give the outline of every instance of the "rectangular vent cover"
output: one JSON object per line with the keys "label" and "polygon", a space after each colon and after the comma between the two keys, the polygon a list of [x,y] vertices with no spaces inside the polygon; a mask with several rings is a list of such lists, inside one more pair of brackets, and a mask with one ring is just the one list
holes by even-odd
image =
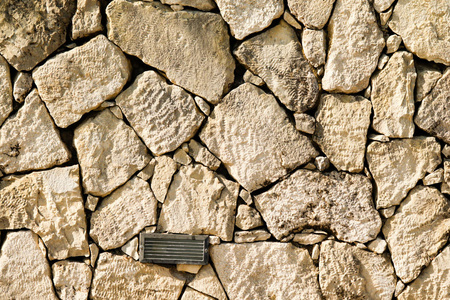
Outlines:
{"label": "rectangular vent cover", "polygon": [[139,239],[140,255],[139,262],[170,264],[189,264],[206,265],[209,261],[209,254],[208,249],[209,241],[209,237],[205,235],[190,235],[170,234],[148,233],[141,233]]}

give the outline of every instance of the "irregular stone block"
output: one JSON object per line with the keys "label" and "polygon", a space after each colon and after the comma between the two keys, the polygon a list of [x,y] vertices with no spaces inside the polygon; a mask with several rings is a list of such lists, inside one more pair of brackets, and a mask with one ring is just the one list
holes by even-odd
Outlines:
{"label": "irregular stone block", "polygon": [[433,89],[437,82],[442,76],[442,74],[438,68],[427,63],[423,63],[417,62],[419,63],[415,63],[416,70],[417,72],[415,101],[418,102],[422,101],[429,93]]}
{"label": "irregular stone block", "polygon": [[325,31],[323,30],[317,30],[305,29],[302,33],[302,44],[305,55],[309,62],[316,68],[324,64],[325,64],[326,54],[326,43],[327,43]]}
{"label": "irregular stone block", "polygon": [[271,234],[265,230],[261,230],[245,231],[236,231],[234,237],[235,244],[236,243],[251,243],[260,241],[264,241],[268,240],[271,236]]}
{"label": "irregular stone block", "polygon": [[221,161],[214,156],[208,149],[196,141],[192,139],[189,143],[188,150],[189,155],[197,162],[209,168],[214,171],[218,169],[220,167]]}
{"label": "irregular stone block", "polygon": [[373,3],[373,5],[376,11],[380,13],[387,10],[392,4],[395,0],[374,0]]}
{"label": "irregular stone block", "polygon": [[155,164],[154,173],[152,177],[151,184],[151,188],[156,198],[159,202],[164,203],[166,196],[168,190],[173,176],[178,169],[178,165],[173,159],[166,155],[155,158]]}
{"label": "irregular stone block", "polygon": [[61,300],[87,300],[88,298],[92,276],[92,271],[88,265],[82,262],[66,261],[58,261],[52,265],[53,282],[58,296]]}
{"label": "irregular stone block", "polygon": [[236,219],[236,226],[243,230],[249,230],[263,225],[263,223],[260,215],[258,211],[255,209],[247,205],[239,205],[237,212]]}
{"label": "irregular stone block", "polygon": [[306,0],[288,0],[287,2],[290,10],[293,15],[301,22],[306,26],[310,28],[318,29],[322,29],[326,24],[330,16],[335,0],[312,1]]}
{"label": "irregular stone block", "polygon": [[386,41],[386,46],[387,50],[386,53],[388,54],[396,52],[399,48],[400,45],[402,41],[402,39],[400,36],[393,34],[388,37]]}
{"label": "irregular stone block", "polygon": [[0,55],[0,125],[2,124],[12,111],[13,109],[12,94],[13,94],[10,71],[9,66],[5,59]]}
{"label": "irregular stone block", "polygon": [[209,11],[215,9],[216,5],[214,1],[212,0],[161,0],[161,3],[169,5],[179,5],[192,7],[201,10],[205,11]]}
{"label": "irregular stone block", "polygon": [[77,0],[77,9],[72,19],[72,39],[76,39],[86,37],[95,33],[103,30],[101,22],[101,10],[100,4],[98,0]]}
{"label": "irregular stone block", "polygon": [[213,269],[210,264],[209,264],[202,267],[199,272],[195,277],[188,285],[190,287],[205,294],[209,295],[219,300],[227,300],[228,298],[225,293],[222,286]]}
{"label": "irregular stone block", "polygon": [[[23,102],[28,94],[32,89],[33,81],[32,77],[30,73],[22,72],[18,72],[20,73],[17,73],[14,79],[13,90],[13,95],[16,102],[21,103]],[[4,111],[7,109],[3,109]],[[5,86],[5,84],[2,85]]]}

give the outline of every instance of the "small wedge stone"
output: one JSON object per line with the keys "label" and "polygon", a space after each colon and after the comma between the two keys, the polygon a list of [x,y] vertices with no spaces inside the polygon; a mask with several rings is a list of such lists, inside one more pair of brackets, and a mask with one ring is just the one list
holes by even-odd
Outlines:
{"label": "small wedge stone", "polygon": [[174,154],[173,156],[173,160],[177,163],[184,165],[187,165],[191,163],[192,162],[192,158],[183,150],[182,149],[178,149]]}
{"label": "small wedge stone", "polygon": [[444,180],[444,169],[440,168],[424,177],[423,180],[423,184],[426,186],[438,184],[438,183],[442,183]]}
{"label": "small wedge stone", "polygon": [[122,252],[123,252],[134,259],[135,261],[139,260],[139,251],[138,253],[139,242],[138,237],[135,237],[130,240],[125,244],[121,247]]}
{"label": "small wedge stone", "polygon": [[423,63],[416,63],[415,65],[417,73],[416,88],[416,95],[415,101],[418,102],[422,101],[430,92],[433,89],[437,82],[442,76],[442,74],[438,68],[429,64]]}
{"label": "small wedge stone", "polygon": [[295,124],[295,128],[299,131],[309,134],[314,134],[314,133],[316,129],[316,121],[314,117],[304,113],[294,113]]}
{"label": "small wedge stone", "polygon": [[190,287],[205,294],[215,298],[219,300],[229,300],[225,293],[223,288],[216,274],[210,264],[203,266],[193,280],[187,285]]}
{"label": "small wedge stone", "polygon": [[385,240],[379,237],[378,237],[373,241],[371,242],[367,245],[368,249],[376,253],[380,254],[384,253],[387,247],[387,244]]}
{"label": "small wedge stone", "polygon": [[91,196],[93,195],[88,195],[85,204],[85,208],[91,211],[95,211],[96,208],[99,200],[99,197]]}
{"label": "small wedge stone", "polygon": [[236,231],[234,235],[234,239],[235,243],[251,243],[260,241],[264,241],[268,240],[271,236],[271,234],[265,230],[261,230],[245,231]]}
{"label": "small wedge stone", "polygon": [[178,169],[178,165],[173,159],[166,155],[155,158],[155,164],[154,173],[152,177],[151,184],[151,188],[156,198],[160,203],[164,203],[165,198],[170,185],[172,181],[173,176]]}
{"label": "small wedge stone", "polygon": [[[16,102],[21,103],[23,102],[28,94],[32,89],[33,81],[32,77],[30,73],[22,72],[20,72],[15,76],[14,81],[13,95]],[[3,86],[5,86],[4,83]]]}
{"label": "small wedge stone", "polygon": [[103,30],[101,22],[101,17],[100,4],[98,0],[77,0],[77,9],[72,19],[72,39],[74,40],[80,38],[86,37],[95,33]]}
{"label": "small wedge stone", "polygon": [[253,84],[257,86],[262,86],[265,84],[264,80],[260,78],[260,77],[253,74],[249,71],[247,70],[244,74],[243,78],[245,83],[246,82]]}
{"label": "small wedge stone", "polygon": [[192,139],[189,143],[188,147],[188,154],[197,162],[209,168],[214,171],[218,169],[221,165],[221,161],[214,156],[208,149],[196,141]]}
{"label": "small wedge stone", "polygon": [[161,3],[169,5],[179,5],[192,7],[201,10],[206,11],[210,11],[216,8],[216,5],[213,0],[161,0]]}
{"label": "small wedge stone", "polygon": [[263,223],[260,215],[258,211],[255,209],[247,205],[240,205],[238,208],[236,218],[236,226],[243,230],[249,230],[263,225]]}
{"label": "small wedge stone", "polygon": [[402,41],[402,38],[398,35],[394,35],[396,34],[389,36],[387,40],[386,41],[386,45],[387,49],[386,53],[388,54],[396,52],[399,48],[400,45]]}
{"label": "small wedge stone", "polygon": [[335,0],[314,1],[304,0],[288,0],[287,2],[290,10],[293,15],[308,28],[318,29],[322,29],[328,21],[334,4]]}

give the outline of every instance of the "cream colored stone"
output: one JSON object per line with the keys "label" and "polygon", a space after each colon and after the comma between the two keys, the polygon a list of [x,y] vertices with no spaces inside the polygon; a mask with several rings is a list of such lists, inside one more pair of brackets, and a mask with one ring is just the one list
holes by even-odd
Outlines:
{"label": "cream colored stone", "polygon": [[214,300],[215,298],[210,297],[199,292],[189,287],[187,287],[184,292],[180,300]]}
{"label": "cream colored stone", "polygon": [[319,244],[315,244],[313,247],[311,255],[311,258],[315,261],[317,261],[319,259],[320,253],[320,248]]}
{"label": "cream colored stone", "polygon": [[237,210],[236,221],[236,226],[241,229],[244,230],[249,230],[263,225],[263,223],[260,215],[258,211],[255,209],[247,205],[239,205]]}
{"label": "cream colored stone", "polygon": [[138,237],[134,237],[126,243],[121,247],[122,252],[123,252],[134,259],[135,260],[139,260],[139,251],[138,253],[139,242]]}
{"label": "cream colored stone", "polygon": [[373,3],[373,5],[376,11],[380,13],[389,9],[392,4],[395,0],[374,0]]}
{"label": "cream colored stone", "polygon": [[317,79],[306,59],[303,57],[301,45],[297,37],[295,30],[289,26],[286,22],[280,20],[280,24],[262,33],[243,42],[234,52],[236,59],[254,74],[262,78],[273,92],[288,109],[297,112],[304,112],[314,107],[318,99],[319,88]]}
{"label": "cream colored stone", "polygon": [[364,90],[364,92],[363,96],[367,99],[370,99],[371,97],[371,95],[372,89],[370,85]]}
{"label": "cream colored stone", "polygon": [[416,88],[416,99],[415,97],[416,102],[422,101],[429,93],[433,89],[437,82],[442,76],[442,74],[438,68],[427,63],[418,62],[415,65],[417,73]]}
{"label": "cream colored stone", "polygon": [[444,181],[448,184],[450,184],[450,160],[445,160],[444,163],[444,171],[443,175],[444,177]]}
{"label": "cream colored stone", "polygon": [[195,102],[201,111],[207,116],[209,116],[211,109],[209,105],[203,98],[196,96],[195,95],[194,100]]}
{"label": "cream colored stone", "polygon": [[402,41],[402,39],[400,36],[393,34],[388,37],[386,41],[386,45],[387,49],[386,53],[388,54],[396,52],[399,48],[400,45]]}
{"label": "cream colored stone", "polygon": [[367,245],[368,249],[378,254],[380,254],[384,253],[387,247],[387,244],[385,240],[379,237],[376,238],[376,239],[371,242]]}
{"label": "cream colored stone", "polygon": [[[0,55],[0,126],[13,110],[13,91],[12,87],[10,71],[9,66],[5,59]],[[14,89],[14,95],[16,94]],[[19,75],[23,73],[19,73]],[[1,24],[0,27],[1,29]]]}
{"label": "cream colored stone", "polygon": [[299,234],[295,234],[293,239],[293,243],[294,242],[304,245],[311,245],[319,243],[328,237],[327,236],[327,235],[322,234],[308,233],[301,233]]}
{"label": "cream colored stone", "polygon": [[155,164],[154,173],[152,177],[151,183],[151,187],[154,194],[156,198],[159,202],[164,203],[166,196],[168,190],[173,176],[178,169],[178,165],[173,159],[166,155],[160,156],[155,159]]}
{"label": "cream colored stone", "polygon": [[[32,89],[33,81],[31,74],[26,72],[18,72],[14,78],[13,89],[13,95],[16,102],[21,103],[23,102],[28,94]],[[3,88],[4,87],[8,85],[2,84]],[[4,112],[7,109],[3,109]],[[0,60],[1,62],[1,57]]]}
{"label": "cream colored stone", "polygon": [[118,187],[126,182],[132,175],[146,166],[150,160],[150,157],[145,146],[139,139],[135,132],[121,120],[117,118],[107,109],[98,114],[87,119],[76,128],[74,134],[74,145],[78,155],[78,159],[81,167],[83,181],[83,185],[85,192],[96,196],[105,196]]}
{"label": "cream colored stone", "polygon": [[241,189],[239,193],[239,197],[248,205],[250,205],[254,202],[253,201],[252,197],[250,193],[244,189]]}
{"label": "cream colored stone", "polygon": [[294,247],[292,244],[286,243],[261,242],[257,243],[234,244],[228,243],[211,247],[211,256],[218,274],[230,299],[250,300],[275,299],[290,299],[294,300],[315,299],[322,299],[317,278],[318,272],[307,250]]}
{"label": "cream colored stone", "polygon": [[314,163],[314,164],[317,169],[318,170],[322,172],[323,171],[324,171],[330,167],[330,161],[327,157],[323,156],[319,156],[315,158]]}
{"label": "cream colored stone", "polygon": [[191,163],[192,162],[192,158],[183,150],[182,149],[178,149],[174,154],[173,156],[173,160],[177,163],[184,165],[187,165]]}
{"label": "cream colored stone", "polygon": [[196,141],[192,139],[189,143],[188,150],[190,156],[197,162],[209,168],[214,171],[218,169],[220,167],[221,161],[214,156],[208,149]]}
{"label": "cream colored stone", "polygon": [[288,120],[285,112],[278,104],[273,96],[265,93],[260,89],[250,84],[246,83],[231,91],[215,108],[200,134],[200,138],[206,145],[222,162],[229,172],[247,191],[251,192],[267,185],[283,176],[296,167],[307,162],[318,154],[307,137],[299,133]]}
{"label": "cream colored stone", "polygon": [[390,206],[392,207],[381,209],[379,209],[380,215],[387,219],[388,218],[389,218],[394,215],[396,208],[396,206]]}
{"label": "cream colored stone", "polygon": [[154,169],[156,164],[156,159],[151,159],[151,160],[144,169],[141,170],[137,175],[137,176],[145,181],[147,181],[152,177],[154,173]]}
{"label": "cream colored stone", "polygon": [[305,56],[312,65],[317,68],[325,63],[326,55],[326,46],[327,41],[326,38],[326,34],[324,30],[317,30],[305,29],[302,33],[302,43],[303,49]]}
{"label": "cream colored stone", "polygon": [[99,250],[98,246],[94,243],[90,244],[89,243],[90,257],[90,261],[91,267],[93,267],[94,268],[99,254]]}
{"label": "cream colored stone", "polygon": [[90,288],[92,276],[92,272],[89,266],[82,262],[76,262],[64,260],[65,261],[58,261],[52,265],[53,282],[58,296],[61,300],[87,300]]}
{"label": "cream colored stone", "polygon": [[397,283],[396,288],[394,294],[395,297],[400,297],[398,296],[402,293],[406,286],[401,280],[398,280]]}
{"label": "cream colored stone", "polygon": [[425,186],[439,184],[437,183],[442,183],[444,180],[444,169],[440,168],[429,174],[423,178],[423,183]]}
{"label": "cream colored stone", "polygon": [[182,166],[177,174],[176,173],[171,184],[161,211],[158,223],[158,228],[162,231],[175,233],[194,234],[209,234],[219,236],[222,240],[231,241],[233,235],[236,204],[238,195],[239,187],[236,183],[225,179],[203,166],[196,164],[197,165]]}
{"label": "cream colored stone", "polygon": [[391,16],[393,11],[393,6],[391,6],[388,10],[379,14],[380,16],[380,22],[383,27],[384,28],[387,24],[390,19]]}
{"label": "cream colored stone", "polygon": [[215,236],[209,236],[209,244],[212,245],[217,245],[221,243],[221,241],[219,237]]}
{"label": "cream colored stone", "polygon": [[123,120],[123,115],[121,109],[117,106],[114,106],[110,107],[111,114],[112,112],[116,118]]}
{"label": "cream colored stone", "polygon": [[308,28],[322,29],[328,21],[334,4],[335,0],[314,1],[304,0],[288,0],[287,2],[290,10],[293,15]]}
{"label": "cream colored stone", "polygon": [[415,279],[420,273],[423,267],[428,265],[441,248],[445,245],[448,239],[450,231],[450,206],[449,202],[437,189],[430,187],[416,186],[401,204],[397,210],[395,215],[387,220],[382,229],[384,235],[388,244],[397,275],[404,283],[408,283]]}
{"label": "cream colored stone", "polygon": [[260,241],[264,241],[268,240],[271,236],[271,234],[265,230],[259,229],[260,230],[244,231],[236,231],[234,235],[234,239],[235,243],[251,243]]}
{"label": "cream colored stone", "polygon": [[205,99],[214,104],[218,102],[222,95],[228,91],[234,79],[235,62],[230,52],[228,31],[225,23],[220,15],[216,14],[185,10],[176,12],[156,1],[152,2],[114,0],[106,8],[108,37],[124,51],[129,54],[138,57],[145,63],[164,72],[170,81]]}
{"label": "cream colored stone", "polygon": [[72,19],[72,39],[76,39],[86,37],[95,33],[103,30],[101,22],[101,17],[100,4],[98,0],[77,0],[77,9]]}
{"label": "cream colored stone", "polygon": [[309,134],[314,134],[316,127],[316,122],[315,118],[307,114],[303,113],[294,113],[295,124],[295,128],[299,131]]}
{"label": "cream colored stone", "polygon": [[201,265],[197,265],[181,264],[177,264],[177,271],[190,273],[193,274],[197,274],[201,268],[203,266]]}
{"label": "cream colored stone", "polygon": [[283,19],[291,26],[298,30],[302,30],[302,25],[295,19],[293,15],[286,10],[283,15]]}
{"label": "cream colored stone", "polygon": [[368,137],[371,140],[381,142],[388,142],[390,141],[389,137],[385,136],[386,135],[373,134],[369,134]]}
{"label": "cream colored stone", "polygon": [[95,211],[96,208],[99,200],[99,197],[91,196],[93,195],[88,195],[85,204],[85,208],[91,211]]}
{"label": "cream colored stone", "polygon": [[200,10],[207,11],[208,11],[212,10],[217,7],[213,0],[161,0],[161,3],[170,5],[174,5],[178,4],[179,5],[192,7]]}
{"label": "cream colored stone", "polygon": [[327,29],[330,40],[330,46],[328,52],[328,58],[325,67],[325,72],[322,82],[322,88],[327,91],[347,93],[355,93],[363,90],[368,86],[370,77],[377,66],[378,59],[384,47],[385,43],[381,30],[379,29],[375,15],[368,0],[337,0]]}
{"label": "cream colored stone", "polygon": [[380,70],[384,69],[384,68],[388,62],[390,58],[387,54],[386,56],[383,52],[380,57],[377,65],[377,68]]}
{"label": "cream colored stone", "polygon": [[434,138],[430,137],[419,136],[411,139],[396,139],[386,143],[372,142],[367,148],[366,156],[370,171],[375,181],[377,189],[376,200],[376,204],[377,208],[386,208],[394,205],[398,205],[406,196],[409,190],[413,188],[419,180],[424,178],[425,174],[433,172],[437,166],[441,163],[440,152],[440,145]]}
{"label": "cream colored stone", "polygon": [[247,70],[244,74],[243,76],[244,82],[247,82],[253,84],[257,86],[263,86],[265,83],[263,79],[258,76],[254,75],[254,74]]}
{"label": "cream colored stone", "polygon": [[229,300],[225,293],[222,286],[213,269],[210,264],[209,264],[202,267],[199,272],[195,277],[194,280],[189,283],[188,282],[188,286],[207,295],[209,295],[219,300]]}

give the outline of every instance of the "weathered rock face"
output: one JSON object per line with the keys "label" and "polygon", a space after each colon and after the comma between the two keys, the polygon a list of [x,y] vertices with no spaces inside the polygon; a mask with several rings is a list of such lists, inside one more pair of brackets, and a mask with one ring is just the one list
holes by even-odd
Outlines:
{"label": "weathered rock face", "polygon": [[75,11],[76,2],[71,0],[28,0],[24,1],[6,0],[0,2],[0,15],[2,16],[0,20],[0,52],[13,67],[19,71],[26,70],[30,70],[66,42],[66,28],[70,24],[72,16]]}
{"label": "weathered rock face", "polygon": [[370,171],[375,181],[377,187],[376,204],[377,208],[384,208],[399,204],[406,196],[409,190],[413,188],[417,183],[421,179],[425,176],[426,172],[431,173],[441,163],[440,150],[440,145],[434,138],[421,136],[410,139],[403,139],[393,140],[387,143],[373,142],[368,146],[366,156]]}
{"label": "weathered rock face", "polygon": [[137,177],[134,177],[124,185],[116,190],[102,201],[99,206],[93,213],[91,219],[91,224],[90,235],[99,246],[105,250],[117,248],[121,246],[147,226],[154,225],[156,221],[157,200],[155,199],[148,183]]}
{"label": "weathered rock face", "polygon": [[48,250],[49,259],[63,259],[73,256],[89,256],[89,250],[86,235],[86,225],[84,209],[79,180],[79,166],[61,168],[55,168],[51,170],[32,173],[28,175],[3,177],[0,186],[0,229],[15,229],[28,228],[38,234],[44,242]]}
{"label": "weathered rock face", "polygon": [[281,16],[284,11],[284,5],[282,0],[268,0],[260,1],[246,0],[240,1],[220,0],[216,0],[217,5],[223,18],[229,24],[231,33],[236,39],[241,40],[253,33],[261,31],[270,25],[273,20]]}
{"label": "weathered rock face", "polygon": [[13,109],[12,104],[13,104],[12,97],[12,86],[10,74],[9,66],[5,59],[0,55],[0,126],[9,115]]}
{"label": "weathered rock face", "polygon": [[[123,0],[115,0],[108,5],[106,10],[108,21],[108,37],[123,50],[127,53],[139,57],[145,63],[164,72],[172,82],[204,98],[213,103],[217,103],[219,99],[229,88],[233,81],[235,64],[229,49],[229,38],[226,25],[222,18],[217,14],[194,11],[180,11],[176,12],[157,2],[131,2]],[[166,26],[158,26],[162,23]]]}
{"label": "weathered rock face", "polygon": [[369,180],[361,175],[353,175],[345,173],[333,172],[326,174],[302,169],[294,172],[291,176],[275,185],[267,191],[254,197],[256,207],[261,214],[269,230],[279,240],[294,232],[298,232],[305,228],[312,227],[321,227],[331,230],[338,239],[348,242],[359,242],[363,243],[375,239],[381,227],[381,220],[372,203],[372,186]]}
{"label": "weathered rock face", "polygon": [[215,108],[200,134],[200,138],[206,145],[222,162],[229,172],[244,188],[250,192],[267,185],[285,175],[287,172],[317,156],[317,152],[308,138],[298,132],[288,120],[286,114],[272,95],[266,94],[260,89],[247,83],[240,86],[228,94]]}
{"label": "weathered rock face", "polygon": [[173,276],[170,272],[170,270],[157,265],[139,263],[128,257],[116,255],[105,252],[100,254],[94,274],[90,298],[95,299],[144,299],[167,300],[177,300],[181,294],[184,283],[184,281]]}
{"label": "weathered rock face", "polygon": [[310,109],[315,106],[318,98],[319,88],[317,80],[310,67],[307,61],[303,56],[302,49],[295,32],[286,22],[280,20],[280,24],[258,35],[243,42],[234,52],[236,57],[240,63],[247,67],[250,71],[263,79],[267,85],[286,107],[292,111],[303,112]]}
{"label": "weathered rock face", "polygon": [[330,38],[330,46],[322,84],[324,90],[329,91],[347,93],[355,93],[361,91],[367,87],[371,76],[377,65],[380,54],[385,44],[382,32],[378,27],[375,15],[368,0],[336,0],[334,10],[328,26],[328,34]]}
{"label": "weathered rock face", "polygon": [[87,300],[90,288],[92,276],[92,272],[89,266],[82,262],[63,261],[59,261],[52,265],[53,282],[58,296],[61,300]]}
{"label": "weathered rock face", "polygon": [[436,85],[427,97],[424,98],[415,118],[415,122],[417,126],[447,143],[450,144],[450,114],[448,113],[450,110],[450,68],[447,68],[442,77],[436,84]]}
{"label": "weathered rock face", "polygon": [[196,234],[209,234],[219,236],[222,240],[231,241],[233,237],[234,224],[236,204],[239,190],[239,186],[235,183],[217,175],[206,167],[199,165],[181,166],[180,171],[174,176],[161,211],[158,226],[161,231],[166,231],[175,233]]}
{"label": "weathered rock face", "polygon": [[156,158],[155,163],[154,173],[152,177],[151,183],[151,187],[154,194],[156,198],[159,202],[164,203],[165,198],[171,182],[173,176],[178,169],[178,165],[171,157],[164,155]]}
{"label": "weathered rock face", "polygon": [[419,275],[423,266],[427,266],[438,252],[440,248],[446,244],[450,231],[450,203],[437,189],[430,187],[417,186],[411,191],[406,199],[401,203],[394,216],[388,219],[383,227],[383,233],[385,237],[392,256],[392,260],[398,277],[405,283],[411,282]]}
{"label": "weathered rock face", "polygon": [[295,17],[306,26],[310,28],[322,29],[327,22],[330,16],[335,0],[314,1],[304,0],[288,0],[287,2],[290,10]]}
{"label": "weathered rock face", "polygon": [[372,88],[371,99],[374,111],[373,128],[377,131],[389,137],[396,138],[409,138],[413,137],[414,129],[413,117],[415,108],[414,89],[417,76],[415,70],[413,58],[412,54],[404,51],[400,51],[393,54],[385,68],[371,78]]}
{"label": "weathered rock face", "polygon": [[212,10],[217,7],[216,6],[215,2],[212,0],[161,0],[161,3],[171,5],[176,5],[187,6],[199,9],[199,10],[208,11]]}
{"label": "weathered rock face", "polygon": [[364,159],[367,136],[367,131],[370,124],[370,118],[372,106],[370,101],[360,96],[354,96],[338,94],[326,94],[321,97],[316,114],[316,130],[313,137],[323,151],[338,170],[343,170],[353,172],[359,172],[363,170],[364,166]]}
{"label": "weathered rock face", "polygon": [[184,292],[182,297],[181,300],[214,300],[214,298],[210,297],[199,292],[189,287],[187,287]]}
{"label": "weathered rock face", "polygon": [[51,271],[48,263],[46,259],[45,247],[39,243],[41,243],[37,235],[29,231],[20,231],[16,232],[9,232],[2,246],[0,254],[0,293],[4,299],[50,299],[54,300],[58,299],[54,293],[51,276]]}
{"label": "weathered rock face", "polygon": [[176,150],[182,143],[192,138],[201,124],[204,118],[196,106],[192,97],[186,92],[178,86],[167,84],[165,79],[153,71],[147,71],[137,77],[133,84],[116,98],[116,102],[123,112],[132,126],[143,140],[147,146],[154,154],[159,155]]}
{"label": "weathered rock face", "polygon": [[282,243],[260,242],[248,244],[222,244],[211,247],[211,256],[220,279],[230,299],[250,299],[254,300],[265,299],[322,299],[317,279],[317,270],[306,249],[295,248],[292,244]]}
{"label": "weathered rock face", "polygon": [[428,60],[450,65],[450,54],[448,50],[450,46],[450,7],[448,1],[431,1],[424,3],[419,0],[401,0],[396,3],[389,25],[393,31],[401,36],[407,49],[419,57]]}
{"label": "weathered rock face", "polygon": [[72,39],[76,39],[88,36],[102,30],[101,17],[100,4],[98,0],[77,0],[77,9],[72,19]]}
{"label": "weathered rock face", "polygon": [[391,6],[394,1],[395,0],[374,0],[373,3],[373,5],[376,11],[380,13],[385,11]]}
{"label": "weathered rock face", "polygon": [[260,241],[264,241],[268,240],[271,236],[271,234],[265,230],[259,229],[258,230],[246,231],[236,231],[234,237],[235,244],[236,243],[251,243]]}
{"label": "weathered rock face", "polygon": [[126,83],[130,75],[130,66],[125,56],[118,47],[111,43],[104,35],[99,35],[82,46],[60,54],[48,60],[44,64],[33,71],[33,77],[40,94],[55,122],[60,127],[65,128],[79,120],[84,114],[99,106],[103,102],[116,96]]}
{"label": "weathered rock face", "polygon": [[326,33],[322,30],[317,30],[305,29],[302,33],[302,44],[305,55],[309,62],[316,68],[324,64],[326,57]]}
{"label": "weathered rock face", "polygon": [[[15,75],[14,79],[13,88],[13,96],[15,101],[19,103],[22,103],[25,99],[25,98],[32,89],[33,84],[33,80],[31,74],[26,72],[20,72]],[[3,83],[3,88],[7,88],[7,83]],[[3,108],[3,110],[7,111],[7,108]]]}
{"label": "weathered rock face", "polygon": [[414,64],[417,72],[416,89],[416,95],[415,101],[418,102],[423,100],[429,93],[433,89],[437,82],[442,76],[442,74],[439,69],[435,66],[430,66],[429,64],[421,63]]}
{"label": "weathered rock face", "polygon": [[209,168],[214,171],[218,169],[220,166],[221,162],[205,147],[196,141],[192,139],[189,143],[188,147],[189,149],[188,151],[190,156],[197,162]]}
{"label": "weathered rock face", "polygon": [[151,159],[145,146],[139,139],[134,131],[121,120],[117,118],[107,109],[97,115],[86,120],[75,129],[74,138],[74,145],[76,149],[81,168],[84,188],[86,193],[98,196],[103,196],[107,195],[116,188],[124,183],[137,171],[145,167]]}
{"label": "weathered rock face", "polygon": [[226,300],[228,299],[219,280],[210,264],[203,266],[193,280],[187,285],[190,287],[205,294],[209,295],[219,300]]}
{"label": "weathered rock face", "polygon": [[236,219],[236,226],[243,230],[247,230],[255,228],[263,225],[263,223],[260,215],[258,211],[251,207],[247,205],[239,205],[237,212]]}

